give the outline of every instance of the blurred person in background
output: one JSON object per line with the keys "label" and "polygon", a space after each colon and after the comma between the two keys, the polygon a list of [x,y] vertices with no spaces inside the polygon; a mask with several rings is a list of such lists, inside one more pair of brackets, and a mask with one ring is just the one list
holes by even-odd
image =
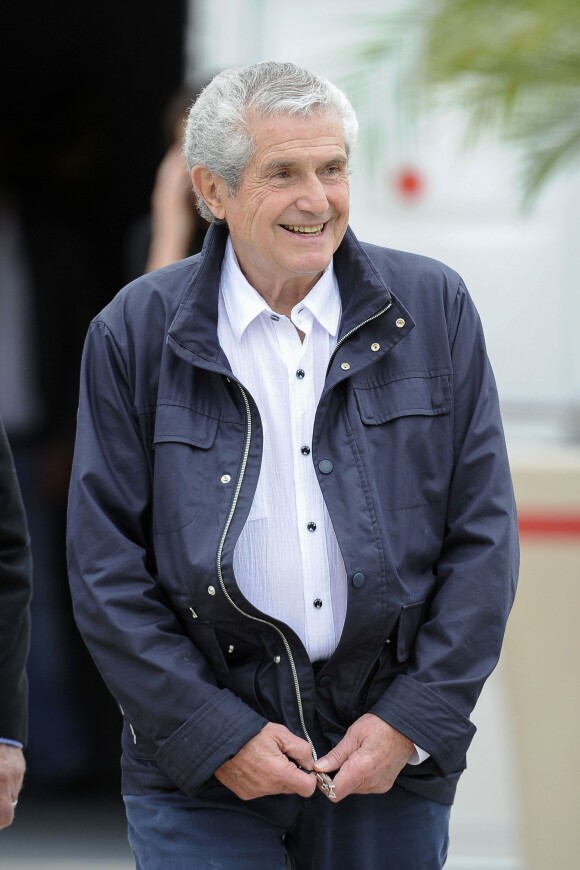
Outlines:
{"label": "blurred person in background", "polygon": [[197,211],[195,198],[181,150],[185,124],[189,110],[204,85],[186,85],[173,95],[165,111],[163,120],[164,136],[167,148],[156,174],[154,186],[151,197],[151,212],[135,221],[128,234],[126,260],[128,280],[199,252],[202,246],[209,223]]}
{"label": "blurred person in background", "polygon": [[123,789],[131,843],[139,870],[220,866],[233,870],[305,870],[436,870],[446,862],[450,808],[475,728],[469,718],[483,685],[497,661],[515,589],[518,565],[517,522],[497,395],[477,313],[459,275],[434,260],[361,243],[349,228],[349,157],[356,141],[357,119],[345,95],[330,83],[291,64],[266,63],[220,73],[198,98],[189,115],[184,150],[201,213],[211,224],[201,254],[145,276],[124,289],[92,322],[85,346],[77,436],[69,503],[69,570],[77,621],[89,648],[123,713]]}
{"label": "blurred person in background", "polygon": [[0,419],[0,829],[12,824],[25,770],[24,747],[27,737],[28,689],[25,667],[29,649],[30,625],[30,603],[32,587],[32,565],[27,524],[11,452],[3,424]]}

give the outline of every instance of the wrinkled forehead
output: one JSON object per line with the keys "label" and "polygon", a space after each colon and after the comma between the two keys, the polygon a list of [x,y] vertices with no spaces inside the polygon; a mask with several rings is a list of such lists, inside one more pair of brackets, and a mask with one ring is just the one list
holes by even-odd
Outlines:
{"label": "wrinkled forehead", "polygon": [[271,115],[264,117],[254,116],[249,124],[254,147],[252,163],[261,163],[268,159],[282,159],[297,160],[311,158],[347,160],[347,153],[344,132],[341,120],[335,112],[327,111],[312,115]]}

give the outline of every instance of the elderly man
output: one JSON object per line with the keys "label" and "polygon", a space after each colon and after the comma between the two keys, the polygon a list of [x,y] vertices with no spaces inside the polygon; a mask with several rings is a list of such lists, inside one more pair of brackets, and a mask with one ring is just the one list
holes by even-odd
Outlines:
{"label": "elderly man", "polygon": [[146,276],[124,289],[92,323],[86,345],[69,516],[70,575],[79,627],[123,713],[123,786],[131,844],[140,870],[222,867],[228,870],[280,870],[287,866],[320,870],[427,870],[444,865],[450,807],[475,729],[468,717],[498,657],[517,575],[516,518],[496,393],[476,312],[459,276],[439,262],[359,243],[348,226],[349,194],[348,164],[358,128],[354,113],[342,91],[292,64],[264,63],[216,75],[190,111],[184,150],[201,213],[213,223],[201,254]]}
{"label": "elderly man", "polygon": [[0,829],[12,824],[25,769],[23,746],[26,740],[28,689],[25,667],[29,649],[31,578],[31,559],[27,524],[11,452],[3,425],[0,420]]}

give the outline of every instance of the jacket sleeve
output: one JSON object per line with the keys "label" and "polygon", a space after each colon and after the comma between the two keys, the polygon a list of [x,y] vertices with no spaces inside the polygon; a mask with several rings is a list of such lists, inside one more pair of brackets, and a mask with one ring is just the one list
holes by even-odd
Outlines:
{"label": "jacket sleeve", "polygon": [[157,583],[149,527],[152,481],[147,442],[133,400],[129,367],[109,328],[100,321],[90,326],[83,356],[77,434],[68,510],[68,565],[75,615],[80,630],[100,672],[136,735],[142,735],[153,748],[153,757],[166,774],[186,793],[193,794],[217,769],[263,727],[266,721],[229,691],[218,687],[203,656],[186,636]]}
{"label": "jacket sleeve", "polygon": [[461,768],[476,727],[468,720],[484,683],[497,663],[517,581],[519,554],[516,511],[495,383],[487,355],[479,317],[465,288],[461,282],[449,319],[449,334],[453,372],[454,473],[450,482],[445,531],[440,557],[434,567],[436,586],[428,615],[417,635],[413,657],[407,672],[396,677],[372,711],[379,715],[432,755],[445,774]]}
{"label": "jacket sleeve", "polygon": [[32,583],[32,569],[28,530],[19,487],[5,430],[0,421],[0,737],[26,743],[27,723],[28,686],[25,668],[29,648],[30,620],[29,607]]}

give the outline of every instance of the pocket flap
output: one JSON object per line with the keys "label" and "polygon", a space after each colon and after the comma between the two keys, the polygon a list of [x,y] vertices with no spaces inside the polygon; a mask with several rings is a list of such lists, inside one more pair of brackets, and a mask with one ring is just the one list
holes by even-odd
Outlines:
{"label": "pocket flap", "polygon": [[431,376],[410,376],[372,387],[364,388],[358,387],[354,389],[362,421],[366,424],[374,425],[386,422],[394,418],[411,415],[423,415],[432,416],[449,413],[451,409],[451,397],[450,374],[445,373]]}
{"label": "pocket flap", "polygon": [[157,406],[156,413],[153,444],[177,441],[201,448],[210,448],[214,442],[217,429],[217,419],[200,413],[189,407],[175,404],[164,403]]}

